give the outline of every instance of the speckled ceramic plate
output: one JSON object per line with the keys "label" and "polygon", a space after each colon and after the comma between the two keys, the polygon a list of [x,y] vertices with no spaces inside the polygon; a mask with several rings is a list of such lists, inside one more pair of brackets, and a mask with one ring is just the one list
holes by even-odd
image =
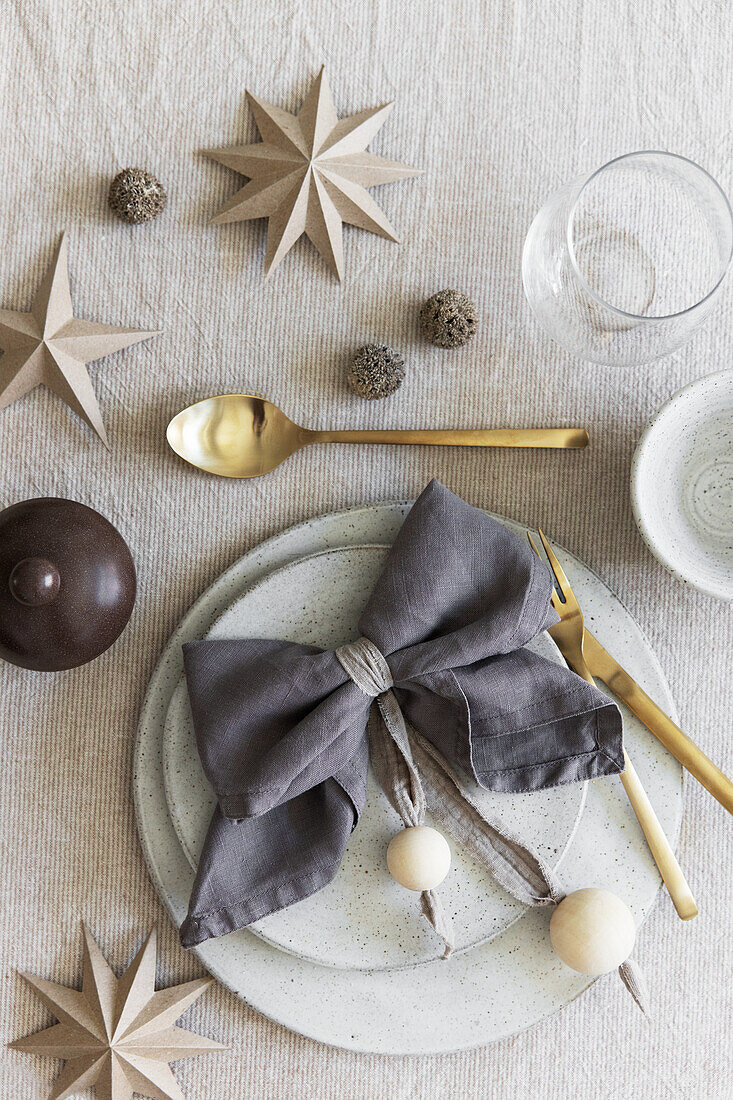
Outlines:
{"label": "speckled ceramic plate", "polygon": [[[440,959],[442,943],[421,917],[417,898],[397,885],[386,870],[385,848],[402,823],[371,775],[366,806],[359,825],[350,838],[339,872],[328,886],[301,902],[252,925],[250,929],[282,949],[325,966],[382,969]],[[207,633],[209,638],[268,637],[332,648],[358,637],[358,619],[382,569],[389,549],[381,545],[326,550],[272,572],[231,605]],[[166,791],[173,825],[192,866],[196,868],[215,803],[214,793],[206,779],[198,757],[184,682],[173,695],[166,720],[164,759]],[[532,794],[497,794],[477,788],[478,802],[501,819],[551,865],[557,867],[575,832],[585,800],[586,785],[574,784]],[[466,950],[500,933],[524,913],[525,907],[500,887],[485,868],[454,844],[452,870],[440,889],[442,901],[454,921],[457,950]],[[550,660],[563,661],[548,635],[542,634],[532,646]]]}
{"label": "speckled ceramic plate", "polygon": [[[210,972],[250,1005],[284,1026],[323,1042],[353,1050],[389,1054],[433,1054],[478,1046],[517,1033],[566,1005],[590,985],[592,981],[567,969],[552,952],[548,934],[549,913],[531,909],[501,935],[448,961],[392,970],[338,970],[293,957],[245,930],[199,945],[194,951]],[[181,644],[202,637],[231,602],[272,570],[307,555],[337,546],[392,542],[411,504],[403,502],[371,505],[310,520],[258,546],[228,569],[191,608],[169,641],[150,682],[139,725],[135,753],[134,790],[139,832],[148,867],[161,897],[178,925],[184,920],[194,875],[172,825],[166,802],[163,775],[163,728],[170,701],[182,674]],[[562,861],[561,878],[568,889],[597,884],[616,891],[630,906],[639,924],[648,915],[661,881],[618,780],[604,779],[589,784],[582,828]],[[561,548],[555,548],[598,639],[620,657],[638,682],[675,718],[675,705],[655,657],[629,613],[597,576]],[[627,741],[637,769],[653,801],[662,825],[673,844],[678,834],[682,800],[682,768],[643,727],[624,710]],[[603,982],[619,980],[611,974]]]}

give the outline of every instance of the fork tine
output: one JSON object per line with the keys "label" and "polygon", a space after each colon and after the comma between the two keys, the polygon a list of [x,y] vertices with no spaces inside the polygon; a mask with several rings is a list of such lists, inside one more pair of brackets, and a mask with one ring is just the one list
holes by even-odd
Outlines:
{"label": "fork tine", "polygon": [[[562,603],[553,584],[553,588],[551,596],[551,604],[558,614],[561,614]],[[531,547],[538,559],[542,560],[541,556],[530,531],[528,529],[527,534],[528,540]],[[556,576],[554,579],[557,580]]]}
{"label": "fork tine", "polygon": [[531,532],[527,529],[527,535],[529,543],[536,556],[540,559],[540,554],[536,545],[533,539]]}
{"label": "fork tine", "polygon": [[541,528],[538,531],[553,572],[559,589],[566,604],[570,603],[577,604],[575,597],[567,577],[557,557],[550,546]]}

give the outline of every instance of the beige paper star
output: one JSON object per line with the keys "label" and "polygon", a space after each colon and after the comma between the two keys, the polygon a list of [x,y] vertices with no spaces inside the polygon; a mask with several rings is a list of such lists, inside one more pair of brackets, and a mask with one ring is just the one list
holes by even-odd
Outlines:
{"label": "beige paper star", "polygon": [[418,170],[369,153],[364,150],[392,111],[393,102],[339,120],[325,75],[322,68],[297,116],[247,94],[263,142],[250,145],[206,151],[208,156],[249,178],[250,182],[233,196],[211,220],[216,224],[268,218],[265,269],[268,278],[300,237],[306,234],[336,277],[341,280],[343,269],[342,223],[351,224],[397,242],[393,228],[366,188],[422,174]]}
{"label": "beige paper star", "polygon": [[78,991],[29,975],[21,975],[60,1022],[45,1030],[9,1044],[12,1049],[66,1060],[47,1100],[63,1100],[94,1084],[98,1100],[130,1100],[134,1091],[153,1100],[186,1100],[168,1065],[171,1061],[226,1048],[214,1041],[177,1027],[173,1023],[214,980],[209,977],[155,992],[156,933],[154,928],[124,974],[117,979],[84,924],[82,991]]}
{"label": "beige paper star", "polygon": [[99,407],[86,367],[87,363],[159,334],[155,331],[143,331],[95,323],[74,317],[71,302],[66,239],[63,234],[55,258],[47,272],[28,313],[0,309],[0,405],[1,410],[42,383],[54,392],[94,429],[108,448],[109,446]]}

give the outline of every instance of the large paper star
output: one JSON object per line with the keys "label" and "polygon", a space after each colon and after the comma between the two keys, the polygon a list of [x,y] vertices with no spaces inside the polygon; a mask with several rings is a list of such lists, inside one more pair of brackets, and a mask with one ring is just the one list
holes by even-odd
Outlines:
{"label": "large paper star", "polygon": [[251,180],[233,196],[212,219],[217,224],[267,218],[266,278],[272,273],[303,233],[310,239],[335,276],[340,280],[343,272],[342,222],[354,225],[397,242],[395,231],[366,188],[421,174],[418,170],[364,151],[393,108],[391,103],[339,120],[323,68],[296,116],[246,93],[262,138],[262,143],[207,151],[207,155]]}
{"label": "large paper star", "polygon": [[95,430],[105,444],[109,446],[99,407],[85,364],[159,334],[155,331],[143,331],[95,323],[74,317],[71,301],[66,238],[62,235],[55,258],[47,272],[28,313],[0,309],[0,347],[3,351],[0,361],[0,409],[4,408],[39,385],[44,384],[52,390]]}
{"label": "large paper star", "polygon": [[40,1032],[9,1044],[12,1049],[66,1060],[47,1100],[62,1100],[94,1084],[98,1100],[130,1100],[134,1091],[154,1100],[186,1100],[168,1065],[170,1061],[226,1048],[212,1040],[174,1026],[174,1022],[213,981],[210,977],[155,992],[156,936],[154,928],[122,977],[117,979],[84,924],[82,992],[29,975],[22,975],[60,1022]]}

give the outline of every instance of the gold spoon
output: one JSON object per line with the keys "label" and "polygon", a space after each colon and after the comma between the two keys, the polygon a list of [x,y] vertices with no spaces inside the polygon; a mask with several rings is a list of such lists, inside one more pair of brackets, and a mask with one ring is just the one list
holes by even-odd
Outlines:
{"label": "gold spoon", "polygon": [[270,472],[298,450],[309,444],[330,442],[363,443],[562,448],[584,448],[588,443],[588,434],[584,429],[406,430],[315,431],[303,428],[290,421],[280,409],[267,400],[247,394],[226,394],[205,399],[182,410],[169,423],[166,434],[169,445],[182,459],[207,472],[233,478],[253,478]]}

